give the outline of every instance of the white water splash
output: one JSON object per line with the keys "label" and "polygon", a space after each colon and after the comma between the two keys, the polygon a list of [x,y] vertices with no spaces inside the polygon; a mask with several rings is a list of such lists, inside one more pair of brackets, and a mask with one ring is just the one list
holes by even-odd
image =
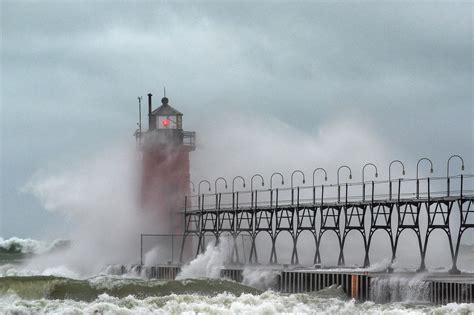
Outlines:
{"label": "white water splash", "polygon": [[275,289],[277,283],[278,277],[278,272],[273,270],[264,269],[247,267],[242,272],[243,279],[242,283],[249,286],[262,290]]}
{"label": "white water splash", "polygon": [[63,277],[73,279],[79,279],[79,275],[75,272],[71,270],[66,266],[62,265],[54,267],[53,267],[43,270],[41,274],[45,276],[52,276]]}
{"label": "white water splash", "polygon": [[14,237],[8,239],[4,239],[0,237],[0,248],[8,251],[17,252],[25,254],[43,254],[51,251],[65,245],[69,241],[60,239],[49,242],[36,240],[27,238],[25,239]]}
{"label": "white water splash", "polygon": [[224,237],[216,247],[212,244],[208,244],[205,252],[199,255],[193,260],[188,264],[183,267],[181,271],[176,278],[178,280],[184,279],[201,278],[219,278],[221,274],[221,270],[224,269],[224,265],[228,257],[228,242]]}
{"label": "white water splash", "polygon": [[160,257],[162,257],[162,254],[159,247],[155,247],[145,253],[144,258],[144,265],[146,266],[150,266],[155,265],[160,263]]}
{"label": "white water splash", "polygon": [[371,300],[378,303],[399,302],[430,302],[430,297],[429,282],[424,281],[420,278],[393,277],[387,278],[372,278],[371,281],[371,291],[370,289]]}
{"label": "white water splash", "polygon": [[39,274],[53,267],[67,266],[71,271],[83,278],[99,274],[105,266],[116,263],[129,264],[137,263],[137,245],[139,233],[148,232],[147,228],[155,222],[151,217],[152,215],[139,210],[137,194],[140,161],[134,147],[119,146],[116,148],[110,148],[77,165],[73,165],[60,172],[41,171],[25,186],[24,191],[31,193],[39,199],[48,211],[59,213],[72,220],[74,225],[70,232],[71,245],[66,251],[34,258],[25,265],[23,269],[32,270],[39,270]]}

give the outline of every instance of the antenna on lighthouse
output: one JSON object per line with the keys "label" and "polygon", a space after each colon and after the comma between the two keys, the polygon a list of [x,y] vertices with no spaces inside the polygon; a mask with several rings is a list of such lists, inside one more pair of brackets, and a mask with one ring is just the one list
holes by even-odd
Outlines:
{"label": "antenna on lighthouse", "polygon": [[164,95],[162,96],[166,97],[166,88],[164,85],[163,89]]}
{"label": "antenna on lighthouse", "polygon": [[141,113],[141,101],[142,97],[139,96],[138,98],[139,108],[139,124],[138,122],[139,130],[140,135],[142,131]]}

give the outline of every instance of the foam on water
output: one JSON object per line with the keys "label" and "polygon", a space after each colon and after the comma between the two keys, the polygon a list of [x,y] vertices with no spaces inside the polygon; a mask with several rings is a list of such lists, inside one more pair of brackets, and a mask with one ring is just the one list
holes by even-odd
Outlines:
{"label": "foam on water", "polygon": [[0,310],[6,313],[24,314],[28,313],[89,314],[99,313],[104,314],[199,314],[280,314],[284,313],[291,314],[424,314],[428,313],[435,314],[469,314],[474,312],[474,306],[467,304],[449,304],[445,306],[438,307],[422,305],[411,305],[398,303],[382,304],[376,304],[369,302],[357,303],[353,300],[346,301],[335,298],[324,298],[307,294],[299,294],[285,295],[269,291],[260,294],[246,294],[236,295],[228,293],[222,293],[212,296],[206,296],[191,294],[170,294],[165,296],[151,297],[140,299],[130,295],[123,298],[114,297],[104,293],[91,302],[68,300],[47,300],[43,299],[25,300],[13,295],[5,296],[0,299]]}

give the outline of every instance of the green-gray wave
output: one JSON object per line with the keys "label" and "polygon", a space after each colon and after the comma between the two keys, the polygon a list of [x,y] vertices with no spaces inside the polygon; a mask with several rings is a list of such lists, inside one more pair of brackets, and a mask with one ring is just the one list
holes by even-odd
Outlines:
{"label": "green-gray wave", "polygon": [[0,278],[0,295],[14,294],[25,299],[68,299],[82,301],[92,301],[100,295],[105,293],[111,296],[120,298],[132,295],[138,298],[144,298],[152,296],[163,296],[171,294],[186,294],[213,295],[226,292],[236,295],[244,293],[259,294],[261,291],[235,282],[222,279],[204,279],[174,280],[168,281],[135,279],[113,278],[106,277],[97,279],[79,280],[50,276],[14,276]]}

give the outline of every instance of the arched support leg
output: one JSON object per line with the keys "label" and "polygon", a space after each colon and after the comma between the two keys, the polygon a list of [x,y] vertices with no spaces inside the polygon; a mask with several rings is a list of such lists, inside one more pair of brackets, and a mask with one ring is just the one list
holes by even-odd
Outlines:
{"label": "arched support leg", "polygon": [[[457,267],[457,262],[459,251],[462,235],[467,228],[463,226],[463,201],[462,199],[457,202],[457,203],[459,211],[459,224],[460,224],[456,239],[456,243],[454,247],[452,243],[452,239],[449,227],[448,228],[448,236],[450,243],[451,254],[452,260],[452,266],[449,272],[449,273],[454,274],[460,274],[461,272]],[[468,207],[466,215],[470,212]]]}
{"label": "arched support leg", "polygon": [[316,234],[314,234],[315,242],[316,249],[314,258],[313,262],[316,266],[316,264],[321,264],[320,249],[320,243],[321,235],[319,236],[319,240]]}
{"label": "arched support leg", "polygon": [[204,234],[200,233],[202,234],[199,234],[198,245],[196,252],[196,257],[200,254],[204,252],[204,243],[205,241]]}
{"label": "arched support leg", "polygon": [[338,261],[338,266],[343,266],[345,265],[344,252],[344,246],[346,234],[345,232],[342,238],[340,233],[337,233],[339,239],[340,251]]}
{"label": "arched support leg", "polygon": [[394,232],[393,234],[391,228],[387,229],[386,230],[389,236],[391,249],[392,255],[391,260],[391,264],[388,266],[387,271],[387,272],[392,273],[393,271],[393,269],[392,264],[394,263],[396,251],[396,246],[394,236]]}
{"label": "arched support leg", "polygon": [[181,265],[183,262],[183,256],[185,244],[186,239],[188,236],[187,232],[186,234],[183,235],[183,238],[180,251],[180,256],[179,261]]}
{"label": "arched support leg", "polygon": [[[397,250],[399,238],[401,233],[404,229],[400,227],[401,222],[402,224],[400,207],[397,203],[397,205],[392,205],[390,209],[390,218],[388,231],[390,236],[392,254],[391,261],[391,265],[393,265],[396,259]],[[397,217],[395,229],[393,229],[393,224],[394,222],[393,215],[395,211],[397,215]],[[389,272],[393,272],[392,266],[391,268],[390,266],[389,271]],[[395,230],[395,233],[392,232]]]}
{"label": "arched support leg", "polygon": [[373,233],[372,230],[371,232],[370,230],[368,240],[365,234],[364,232],[363,234],[364,244],[365,254],[363,267],[365,268],[370,266],[369,251]]}
{"label": "arched support leg", "polygon": [[297,249],[297,243],[298,235],[293,235],[292,233],[293,245],[293,249],[292,253],[291,262],[292,265],[299,264],[299,261]]}
{"label": "arched support leg", "polygon": [[258,264],[258,260],[256,248],[256,235],[252,235],[252,242],[249,259],[249,263],[252,264]]}
{"label": "arched support leg", "polygon": [[278,261],[276,251],[276,239],[277,235],[271,235],[271,239],[272,245],[270,257],[269,263],[272,264],[278,264]]}
{"label": "arched support leg", "polygon": [[397,232],[394,239],[392,236],[391,238],[392,244],[391,242],[392,248],[392,257],[391,262],[392,264],[395,262],[398,245],[400,235],[403,230],[404,229],[397,229]]}
{"label": "arched support leg", "polygon": [[457,238],[456,246],[453,244],[451,235],[448,230],[447,232],[449,241],[451,255],[452,261],[452,266],[450,270],[449,271],[450,274],[460,274],[461,272],[457,267],[457,260],[459,252],[461,237],[464,231],[464,229],[460,228]]}
{"label": "arched support leg", "polygon": [[237,239],[238,235],[232,235],[233,241],[231,255],[231,260],[232,264],[240,264],[239,253],[238,254]]}
{"label": "arched support leg", "polygon": [[422,272],[426,271],[425,261],[427,244],[428,242],[429,236],[432,231],[432,229],[428,229],[427,233],[426,234],[424,242],[423,243],[421,239],[421,235],[420,231],[416,231],[420,252],[421,259],[420,266],[417,270],[417,272]]}
{"label": "arched support leg", "polygon": [[453,257],[453,265],[451,269],[452,270],[454,269],[460,272],[458,268],[457,267],[457,261],[459,253],[459,251],[462,235],[467,229],[468,228],[460,228],[457,239],[457,241]]}

